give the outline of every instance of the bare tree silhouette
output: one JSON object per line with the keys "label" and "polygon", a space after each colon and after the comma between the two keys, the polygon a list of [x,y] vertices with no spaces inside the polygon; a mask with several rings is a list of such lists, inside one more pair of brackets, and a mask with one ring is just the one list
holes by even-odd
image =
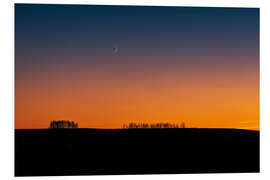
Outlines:
{"label": "bare tree silhouette", "polygon": [[151,129],[158,128],[184,128],[186,127],[184,122],[182,122],[180,126],[177,124],[173,124],[166,122],[168,123],[155,123],[151,124],[145,123],[136,123],[132,122],[128,124],[123,124],[123,129],[135,129],[139,128],[142,129],[153,128]]}
{"label": "bare tree silhouette", "polygon": [[185,128],[186,127],[184,122],[182,122],[180,126],[181,128]]}

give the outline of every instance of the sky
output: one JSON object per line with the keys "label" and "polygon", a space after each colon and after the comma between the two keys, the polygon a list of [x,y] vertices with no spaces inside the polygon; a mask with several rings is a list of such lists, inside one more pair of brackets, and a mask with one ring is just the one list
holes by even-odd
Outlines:
{"label": "sky", "polygon": [[222,128],[259,129],[259,8],[217,8],[183,7],[118,6],[15,4],[15,129],[28,129],[47,128],[51,120],[70,120],[78,122],[80,128],[120,128],[125,124],[132,122],[154,123],[165,122],[180,124],[184,121],[187,127],[206,128]]}

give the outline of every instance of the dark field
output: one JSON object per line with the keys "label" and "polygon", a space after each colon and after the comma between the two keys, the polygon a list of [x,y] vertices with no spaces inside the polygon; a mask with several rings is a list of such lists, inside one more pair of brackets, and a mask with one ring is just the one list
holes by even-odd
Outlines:
{"label": "dark field", "polygon": [[106,175],[129,174],[142,174],[208,173],[259,172],[259,131],[253,131],[230,129],[187,129],[119,129],[112,130],[90,129],[51,129],[29,130],[15,130],[15,176],[46,176],[69,175]]}

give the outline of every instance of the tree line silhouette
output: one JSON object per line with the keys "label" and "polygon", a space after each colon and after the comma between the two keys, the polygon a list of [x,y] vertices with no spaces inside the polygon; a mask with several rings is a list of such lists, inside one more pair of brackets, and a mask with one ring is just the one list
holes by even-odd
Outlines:
{"label": "tree line silhouette", "polygon": [[78,128],[78,123],[73,122],[75,121],[63,120],[54,120],[50,122],[50,126],[48,127],[51,129],[55,129],[70,128]]}
{"label": "tree line silhouette", "polygon": [[141,129],[148,128],[184,128],[186,127],[184,122],[182,122],[179,126],[178,124],[164,123],[155,123],[151,124],[145,123],[136,123],[132,122],[128,124],[123,124],[123,129],[130,129],[143,128]]}

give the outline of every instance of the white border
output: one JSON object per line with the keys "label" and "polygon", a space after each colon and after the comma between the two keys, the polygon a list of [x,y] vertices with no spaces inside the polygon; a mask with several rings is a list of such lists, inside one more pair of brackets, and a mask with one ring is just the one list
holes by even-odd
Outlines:
{"label": "white border", "polygon": [[226,7],[259,7],[260,3],[260,1],[250,0],[178,0],[174,1],[162,0],[13,0],[14,2],[21,3],[40,3],[61,4],[96,4],[117,5],[148,5],[155,6],[159,5],[166,6],[205,6]]}
{"label": "white border", "polygon": [[162,179],[177,179],[181,178],[186,179],[194,179],[207,180],[218,179],[222,180],[233,179],[240,179],[242,178],[246,180],[261,179],[269,179],[270,175],[270,135],[270,115],[269,117],[270,106],[269,101],[270,95],[270,58],[269,54],[270,48],[270,22],[270,3],[266,0],[176,0],[172,1],[164,0],[5,0],[1,0],[0,19],[1,24],[0,33],[1,37],[0,56],[1,54],[0,63],[0,113],[1,117],[0,136],[0,175],[1,179],[16,179],[13,177],[14,171],[14,142],[13,138],[14,128],[14,90],[14,36],[14,3],[39,3],[62,4],[86,4],[129,5],[158,5],[175,6],[228,7],[260,7],[260,22],[261,26],[260,39],[260,67],[261,89],[260,88],[261,107],[261,173],[254,174],[250,173],[240,174],[192,174],[170,175],[147,175],[117,176],[86,176],[52,177],[31,177],[19,178],[23,179],[90,179],[126,179]]}

